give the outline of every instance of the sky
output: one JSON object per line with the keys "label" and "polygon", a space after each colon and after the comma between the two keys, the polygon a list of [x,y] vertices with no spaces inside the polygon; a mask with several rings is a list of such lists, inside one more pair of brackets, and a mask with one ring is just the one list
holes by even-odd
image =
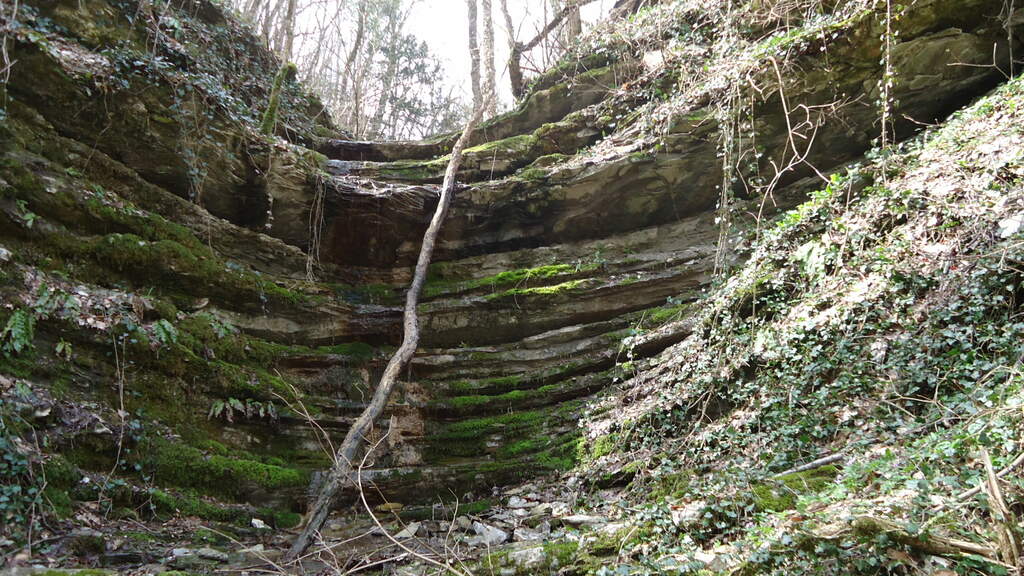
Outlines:
{"label": "sky", "polygon": [[[445,84],[460,86],[468,102],[471,94],[468,80],[470,75],[470,62],[468,48],[468,31],[467,8],[465,0],[419,0],[410,15],[406,30],[427,43],[431,49],[445,64],[446,72]],[[508,42],[503,18],[500,11],[500,0],[492,0],[495,37],[495,65],[498,76],[497,84],[501,103],[506,107],[510,106],[511,98],[506,63],[508,56]],[[526,42],[534,36],[542,24],[545,3],[550,6],[549,0],[508,0],[508,7],[514,23],[520,31],[518,41]],[[588,23],[593,23],[608,13],[615,0],[597,0],[582,8],[581,12],[585,30]],[[482,37],[482,26],[478,25],[478,37]]]}

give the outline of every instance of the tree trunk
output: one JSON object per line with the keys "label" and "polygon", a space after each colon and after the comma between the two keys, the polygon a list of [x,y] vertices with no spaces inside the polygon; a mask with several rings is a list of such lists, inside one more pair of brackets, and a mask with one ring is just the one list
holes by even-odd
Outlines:
{"label": "tree trunk", "polygon": [[522,71],[520,66],[521,54],[521,47],[516,38],[517,34],[507,5],[507,0],[500,0],[500,5],[508,39],[510,56],[509,55],[508,67],[511,89],[514,99],[518,100],[522,95],[524,89]]}
{"label": "tree trunk", "polygon": [[582,23],[579,5],[571,7],[566,19],[566,24],[564,33],[565,47],[567,49],[575,42],[582,32]]}
{"label": "tree trunk", "polygon": [[341,97],[345,97],[348,90],[348,82],[353,73],[353,66],[364,41],[366,20],[366,0],[361,0],[358,7],[358,17],[356,34],[352,47],[347,56],[344,68],[341,74]]}
{"label": "tree trunk", "polygon": [[420,333],[418,323],[417,310],[418,298],[425,280],[438,234],[449,209],[456,183],[456,174],[461,163],[463,150],[481,117],[484,106],[477,106],[452,150],[441,188],[439,201],[431,221],[424,235],[413,277],[406,296],[403,321],[404,334],[402,343],[391,358],[382,375],[371,401],[347,433],[335,456],[334,464],[319,489],[308,515],[308,520],[303,530],[285,556],[285,561],[291,562],[299,558],[312,542],[323,526],[340,489],[353,481],[354,466],[375,421],[381,416],[402,371],[412,358],[417,348]]}
{"label": "tree trunk", "polygon": [[[525,85],[521,71],[520,62],[522,55],[530,51],[540,43],[568,16],[574,12],[578,15],[580,7],[590,3],[595,0],[576,0],[555,14],[542,30],[532,39],[524,45],[512,40],[513,43],[509,63],[509,71],[512,84],[513,95],[518,99],[522,97],[525,91]],[[505,0],[502,0],[502,6],[510,38],[515,38],[512,34],[512,24]]]}
{"label": "tree trunk", "polygon": [[[494,92],[496,84],[494,54],[494,34],[492,14],[492,0],[481,0],[483,28],[483,44],[482,48],[483,70],[482,94],[490,94]],[[496,113],[496,98],[490,98],[484,111],[485,117],[493,117]]]}
{"label": "tree trunk", "polygon": [[399,43],[401,39],[401,28],[404,21],[400,21],[400,15],[395,12],[389,12],[386,37],[388,38],[385,53],[387,60],[387,65],[373,118],[368,124],[366,132],[368,139],[378,139],[382,137],[381,128],[388,103],[393,90],[399,64],[400,56]]}
{"label": "tree trunk", "polygon": [[479,109],[481,104],[480,58],[477,37],[477,7],[476,0],[467,0],[468,16],[469,48],[471,63],[471,84],[474,110]]}
{"label": "tree trunk", "polygon": [[287,8],[283,25],[284,40],[281,55],[282,61],[286,63],[291,61],[293,56],[293,51],[295,32],[295,26],[296,6],[297,0],[288,0],[287,4]]}

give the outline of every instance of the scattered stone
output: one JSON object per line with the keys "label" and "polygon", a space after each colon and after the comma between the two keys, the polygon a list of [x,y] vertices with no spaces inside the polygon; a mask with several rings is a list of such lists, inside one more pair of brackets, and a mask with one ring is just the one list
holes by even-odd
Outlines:
{"label": "scattered stone", "polygon": [[208,547],[205,547],[200,549],[196,552],[197,556],[204,559],[211,560],[224,563],[224,562],[228,562],[229,558],[228,554]]}
{"label": "scattered stone", "polygon": [[591,526],[608,523],[605,518],[597,516],[580,514],[576,514],[574,515],[564,516],[559,519],[565,524],[572,526]]}
{"label": "scattered stone", "polygon": [[469,517],[465,516],[459,516],[454,521],[457,529],[468,531],[472,528],[472,522]]}
{"label": "scattered stone", "polygon": [[538,526],[543,523],[548,522],[548,517],[539,515],[532,515],[522,519],[522,524],[532,528],[536,528]]}
{"label": "scattered stone", "polygon": [[261,553],[266,549],[262,543],[259,543],[252,546],[240,550],[240,552],[245,553]]}
{"label": "scattered stone", "polygon": [[716,573],[727,572],[737,564],[737,559],[732,553],[732,549],[728,546],[719,545],[709,550],[700,550],[694,554],[694,559],[704,563],[707,569]]}
{"label": "scattered stone", "polygon": [[685,527],[694,524],[700,520],[707,505],[704,500],[690,502],[680,507],[673,506],[670,512],[673,524],[677,527]]}
{"label": "scattered stone", "polygon": [[517,542],[526,542],[544,540],[544,534],[540,533],[542,532],[524,526],[516,528],[513,534],[513,540]]}
{"label": "scattered stone", "polygon": [[1,246],[0,247],[0,263],[5,263],[11,260],[12,254],[9,250]]}
{"label": "scattered stone", "polygon": [[251,523],[252,527],[258,530],[266,530],[271,529],[265,522],[258,518],[252,518]]}
{"label": "scattered stone", "polygon": [[629,524],[625,522],[615,522],[597,527],[596,530],[599,533],[609,535],[615,535],[620,532],[627,528]]}
{"label": "scattered stone", "polygon": [[68,546],[72,553],[77,556],[86,556],[102,554],[105,550],[106,546],[104,535],[100,532],[89,528],[83,528],[73,531],[68,537]]}
{"label": "scattered stone", "polygon": [[543,502],[531,508],[530,513],[532,515],[551,515],[553,508],[552,504],[547,502]]}
{"label": "scattered stone", "polygon": [[473,524],[473,530],[479,537],[479,542],[488,546],[495,546],[506,542],[510,539],[508,533],[498,528],[475,521]]}
{"label": "scattered stone", "polygon": [[489,517],[491,521],[498,522],[508,522],[512,521],[512,517],[509,513],[505,512],[501,512],[494,514]]}
{"label": "scattered stone", "polygon": [[517,496],[513,496],[509,498],[508,507],[514,509],[523,509],[528,508],[532,505],[527,500],[521,497]]}
{"label": "scattered stone", "polygon": [[509,557],[513,564],[520,569],[529,570],[539,568],[545,565],[547,558],[543,547],[540,546],[516,550],[510,553]]}
{"label": "scattered stone", "polygon": [[397,533],[394,537],[400,540],[413,538],[421,528],[421,522],[410,522],[404,529]]}
{"label": "scattered stone", "polygon": [[108,567],[131,565],[142,565],[148,560],[141,552],[135,551],[124,551],[122,552],[115,552],[105,553],[100,556],[99,561],[101,566]]}

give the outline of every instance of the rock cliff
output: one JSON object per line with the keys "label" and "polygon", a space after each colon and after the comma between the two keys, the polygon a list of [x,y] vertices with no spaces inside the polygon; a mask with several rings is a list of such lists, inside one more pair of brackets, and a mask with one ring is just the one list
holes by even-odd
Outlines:
{"label": "rock cliff", "polygon": [[[133,0],[29,0],[9,25],[12,60],[0,129],[0,326],[5,326],[0,371],[5,453],[24,459],[27,471],[8,472],[26,485],[37,480],[50,516],[33,529],[57,537],[79,522],[83,510],[109,518],[195,517],[245,527],[255,518],[279,528],[294,526],[327,455],[359,413],[400,334],[400,304],[455,136],[445,134],[424,142],[355,142],[342,138],[321,104],[293,78],[286,77],[275,135],[258,130],[280,64],[241,24],[210,0],[161,5]],[[1006,81],[1012,53],[1021,54],[1021,16],[994,0],[921,0],[902,7],[889,51],[879,40],[894,23],[884,4],[829,2],[818,18],[775,31],[740,28],[723,53],[723,28],[707,10],[681,2],[652,10],[668,28],[632,18],[622,36],[543,74],[515,109],[485,123],[465,157],[457,196],[443,230],[420,309],[422,345],[372,442],[382,441],[365,476],[376,486],[372,498],[427,512],[439,498],[484,505],[493,488],[608,461],[588,479],[604,487],[629,482],[640,469],[600,446],[646,427],[657,429],[730,412],[742,401],[696,383],[711,370],[748,371],[768,360],[737,356],[728,367],[713,367],[704,356],[684,370],[679,350],[699,337],[715,351],[708,315],[730,270],[752,285],[769,282],[747,267],[768,220],[802,204],[837,175],[876,160],[879,133],[903,143]],[[740,285],[728,306],[771,307],[769,287],[744,300]],[[778,468],[812,455],[808,449],[779,449]],[[651,444],[632,457],[650,459],[675,448]],[[873,183],[867,176],[843,179],[852,195]],[[880,125],[878,100],[891,102],[888,123]],[[707,432],[720,449],[730,436]],[[666,388],[689,390],[668,400]]]}

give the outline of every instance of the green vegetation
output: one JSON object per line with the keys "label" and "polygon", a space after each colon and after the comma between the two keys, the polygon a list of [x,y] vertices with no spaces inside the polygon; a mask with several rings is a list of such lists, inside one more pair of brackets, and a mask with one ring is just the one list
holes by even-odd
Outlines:
{"label": "green vegetation", "polygon": [[[532,281],[544,281],[549,279],[592,271],[595,266],[577,266],[566,264],[553,264],[530,268],[526,268],[504,271],[500,273],[482,278],[460,281],[444,279],[442,275],[436,272],[430,277],[424,287],[424,297],[432,297],[451,292],[467,292],[481,289],[494,290],[498,288],[511,285],[521,289],[528,289],[519,287],[527,285]],[[435,266],[434,271],[444,271],[443,267]]]}
{"label": "green vegetation", "polygon": [[800,473],[788,474],[775,480],[754,486],[752,490],[755,504],[759,510],[768,511],[785,511],[795,507],[799,496],[803,494],[814,494],[820,492],[829,485],[834,483],[839,471],[835,466],[830,465]]}
{"label": "green vegetation", "polygon": [[293,512],[268,509],[251,510],[246,508],[230,507],[205,500],[195,495],[176,495],[160,490],[153,490],[149,492],[150,504],[156,513],[162,515],[175,515],[192,516],[207,520],[230,523],[245,527],[251,526],[251,518],[258,518],[280,529],[286,529],[298,525],[301,520],[301,515]]}
{"label": "green vegetation", "polygon": [[260,128],[261,133],[265,135],[273,135],[277,121],[278,110],[280,103],[282,89],[284,82],[294,77],[297,73],[297,69],[294,63],[288,62],[282,66],[274,78],[269,100],[267,107],[264,113]]}
{"label": "green vegetation", "polygon": [[308,484],[308,475],[302,471],[245,459],[236,459],[216,454],[208,456],[198,449],[186,445],[161,441],[154,441],[151,451],[154,480],[164,485],[198,489],[207,494],[215,494],[243,501],[248,491],[254,489],[271,490],[290,489],[303,490]]}
{"label": "green vegetation", "polygon": [[485,296],[487,300],[494,301],[519,297],[544,296],[565,295],[570,294],[585,283],[583,280],[572,280],[558,284],[529,288],[514,288],[506,290],[502,292],[492,293]]}

